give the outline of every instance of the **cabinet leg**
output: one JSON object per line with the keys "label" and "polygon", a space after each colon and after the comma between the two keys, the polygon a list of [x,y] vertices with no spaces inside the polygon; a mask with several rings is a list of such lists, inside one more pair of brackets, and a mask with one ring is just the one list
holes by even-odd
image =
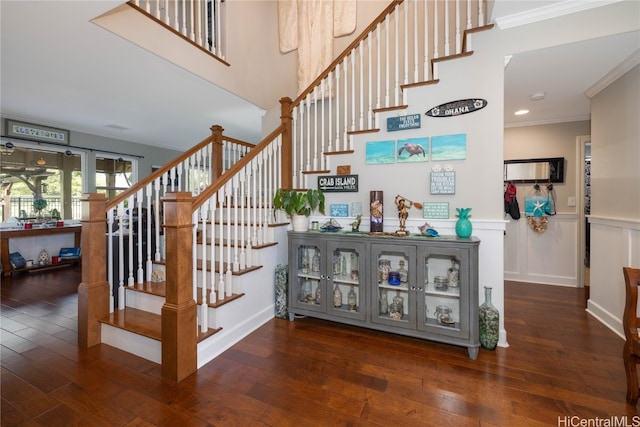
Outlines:
{"label": "cabinet leg", "polygon": [[289,312],[289,319],[290,321],[294,321],[295,318],[295,314],[293,312]]}
{"label": "cabinet leg", "polygon": [[478,355],[479,349],[479,347],[468,347],[468,352],[469,356],[472,360],[476,360]]}

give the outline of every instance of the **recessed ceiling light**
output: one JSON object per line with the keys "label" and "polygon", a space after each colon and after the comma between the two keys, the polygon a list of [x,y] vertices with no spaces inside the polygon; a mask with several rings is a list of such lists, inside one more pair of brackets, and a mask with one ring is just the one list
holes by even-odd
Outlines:
{"label": "recessed ceiling light", "polygon": [[530,100],[533,101],[537,101],[542,100],[544,99],[546,94],[543,92],[537,92],[530,95]]}
{"label": "recessed ceiling light", "polygon": [[514,113],[516,115],[524,115],[529,113],[529,110],[523,109],[524,110],[519,110]]}

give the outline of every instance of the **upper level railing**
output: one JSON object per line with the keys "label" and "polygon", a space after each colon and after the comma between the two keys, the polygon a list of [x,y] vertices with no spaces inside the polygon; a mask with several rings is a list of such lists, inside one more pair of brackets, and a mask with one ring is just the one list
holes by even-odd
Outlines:
{"label": "upper level railing", "polygon": [[471,53],[466,33],[485,26],[485,14],[486,0],[394,0],[329,66],[317,79],[291,103],[293,160],[291,174],[293,187],[307,187],[307,175],[314,173],[328,173],[330,169],[330,155],[353,151],[351,134],[374,130],[379,126],[376,120],[376,112],[385,109],[395,108],[402,109],[405,103],[403,88],[413,85],[429,84],[438,80],[438,61]]}
{"label": "upper level railing", "polygon": [[159,22],[196,45],[210,52],[224,61],[226,56],[223,34],[223,28],[225,20],[225,5],[223,0],[132,0],[128,3],[135,6]]}

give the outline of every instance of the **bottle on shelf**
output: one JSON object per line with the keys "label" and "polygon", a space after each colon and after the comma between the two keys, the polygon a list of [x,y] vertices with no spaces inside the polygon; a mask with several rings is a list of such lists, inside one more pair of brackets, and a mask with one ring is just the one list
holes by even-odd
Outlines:
{"label": "bottle on shelf", "polygon": [[354,288],[354,285],[351,285],[350,289],[347,295],[347,300],[350,312],[351,311],[356,311],[357,303],[357,295]]}
{"label": "bottle on shelf", "polygon": [[380,295],[379,306],[380,314],[387,314],[389,310],[388,303],[388,301],[387,290],[383,288],[380,288]]}
{"label": "bottle on shelf", "polygon": [[399,267],[398,271],[400,278],[400,282],[403,283],[407,283],[408,281],[408,271],[405,267],[405,261],[401,259],[399,262]]}
{"label": "bottle on shelf", "polygon": [[315,294],[315,304],[320,304],[321,302],[321,288],[319,282],[316,287]]}
{"label": "bottle on shelf", "polygon": [[397,320],[401,320],[403,315],[403,308],[404,298],[400,295],[400,291],[396,291],[396,295],[393,297],[392,302],[389,306],[389,315],[391,319]]}
{"label": "bottle on shelf", "polygon": [[459,270],[456,265],[456,260],[455,258],[451,258],[451,267],[447,270],[448,287],[457,288],[459,285]]}
{"label": "bottle on shelf", "polygon": [[312,266],[311,270],[314,272],[319,272],[320,268],[320,255],[318,250],[316,249],[315,248],[314,253],[312,260]]}
{"label": "bottle on shelf", "polygon": [[333,301],[334,307],[338,308],[342,306],[342,293],[338,284],[336,284],[334,288],[333,295]]}

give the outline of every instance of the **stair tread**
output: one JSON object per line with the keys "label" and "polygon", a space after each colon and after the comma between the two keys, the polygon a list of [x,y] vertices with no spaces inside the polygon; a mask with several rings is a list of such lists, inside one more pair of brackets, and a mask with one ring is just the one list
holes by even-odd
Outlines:
{"label": "stair tread", "polygon": [[[262,268],[262,265],[258,265],[256,266],[249,266],[243,269],[239,269],[238,271],[232,271],[232,275],[237,276],[245,274]],[[160,260],[158,261],[154,261],[154,264],[161,265],[166,265],[166,260]],[[197,269],[201,271],[203,268],[201,260],[197,260]],[[215,261],[215,272],[220,274],[219,262]],[[211,262],[207,260],[207,265],[206,267],[207,271],[211,271]],[[223,272],[226,272],[227,270],[228,263],[223,263]],[[271,243],[261,247],[271,246],[275,245],[275,243]]]}
{"label": "stair tread", "polygon": [[[230,246],[234,247],[235,243],[226,239],[219,240],[221,239],[216,238],[213,243],[216,246]],[[253,249],[258,249],[267,247],[272,246],[277,244],[277,242],[272,242],[268,243],[264,243],[259,245],[252,246]],[[243,247],[245,248],[249,245],[245,242],[239,242],[237,247]],[[196,239],[197,244],[202,244],[203,242],[201,236]],[[212,245],[212,242],[210,238],[206,238],[206,245]]]}
{"label": "stair tread", "polygon": [[[127,288],[130,290],[155,295],[161,297],[166,297],[166,282],[149,282],[137,283]],[[230,296],[225,296],[223,292],[221,298],[220,296],[221,292],[216,291],[217,294],[216,303],[208,303],[208,307],[217,308],[238,298],[242,297],[245,293],[233,294]],[[202,288],[198,286],[197,303],[202,305]],[[207,299],[212,291],[207,288]]]}
{"label": "stair tread", "polygon": [[122,310],[116,310],[107,317],[100,320],[100,322],[156,340],[161,341],[161,316],[150,312],[129,307]]}
{"label": "stair tread", "polygon": [[[161,315],[129,307],[122,310],[116,310],[107,317],[100,320],[100,322],[111,325],[118,328],[159,341],[162,341],[161,322]],[[204,333],[198,329],[198,336],[197,341],[199,342],[214,335],[222,330],[222,328],[209,328]]]}

